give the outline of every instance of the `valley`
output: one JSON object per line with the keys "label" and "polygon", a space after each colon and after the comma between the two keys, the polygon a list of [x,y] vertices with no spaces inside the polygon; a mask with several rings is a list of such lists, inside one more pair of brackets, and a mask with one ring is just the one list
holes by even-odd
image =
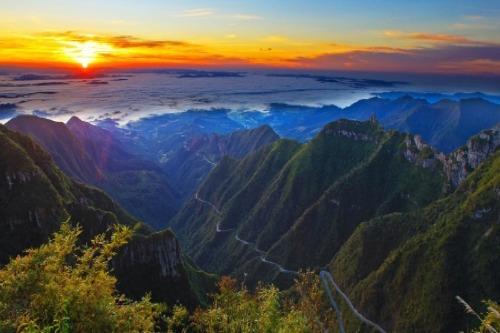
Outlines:
{"label": "valley", "polygon": [[[497,265],[499,208],[497,166],[500,141],[500,110],[496,104],[483,100],[438,101],[433,104],[404,95],[394,99],[375,98],[358,102],[345,109],[326,107],[319,109],[277,105],[267,114],[220,111],[197,111],[151,117],[121,128],[112,123],[87,123],[73,116],[66,124],[33,116],[18,116],[2,127],[4,181],[4,202],[23,202],[32,208],[25,210],[22,204],[2,205],[1,215],[7,223],[0,253],[3,262],[27,248],[45,242],[65,218],[83,227],[85,241],[119,223],[135,229],[131,242],[112,261],[118,289],[134,300],[149,292],[154,302],[179,303],[192,309],[202,304],[209,304],[218,276],[231,275],[252,289],[263,283],[271,283],[286,291],[307,271],[316,272],[327,302],[336,314],[334,319],[340,332],[363,331],[389,332],[418,330],[444,332],[467,325],[451,294],[461,294],[475,304],[498,295],[498,270],[485,271],[484,265]],[[460,276],[455,267],[473,266],[466,270],[472,285],[481,285],[482,291],[475,291],[459,280],[442,289],[442,279]],[[431,313],[423,310],[408,317],[406,307],[418,306],[429,309],[436,298],[447,307],[446,312]],[[446,247],[432,250],[440,237],[460,238],[471,250],[456,250],[456,240]],[[431,293],[416,297],[420,278]],[[33,234],[16,243],[21,225]],[[436,268],[427,268],[433,257],[444,255]],[[419,127],[423,116],[439,125]],[[472,264],[471,251],[479,253],[483,262]],[[41,188],[39,193],[17,187],[26,183],[30,189]],[[469,226],[470,219],[484,223],[481,227]],[[482,123],[469,121],[469,117],[481,117]],[[419,275],[413,278],[407,262]],[[40,186],[31,183],[41,175]],[[479,110],[484,114],[471,116]]]}

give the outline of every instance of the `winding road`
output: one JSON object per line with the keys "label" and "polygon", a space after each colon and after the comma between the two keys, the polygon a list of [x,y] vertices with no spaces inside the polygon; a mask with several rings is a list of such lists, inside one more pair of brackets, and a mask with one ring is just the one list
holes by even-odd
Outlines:
{"label": "winding road", "polygon": [[326,289],[333,307],[336,308],[337,306],[332,297],[330,298],[331,291],[329,287],[329,283],[331,283],[337,292],[340,294],[355,316],[361,320],[361,321],[377,330],[382,333],[387,333],[384,329],[377,324],[363,316],[354,306],[351,301],[348,297],[338,286],[334,280],[330,272],[325,270],[321,270],[320,273],[320,277]]}
{"label": "winding road", "polygon": [[[340,294],[354,315],[363,322],[381,333],[387,333],[384,329],[377,324],[363,316],[355,307],[347,295],[342,291],[334,280],[330,272],[321,269],[319,275],[331,305],[337,315],[339,329],[340,333],[345,333],[345,329],[341,311],[333,296],[330,286],[330,283],[336,291]],[[291,270],[287,269],[275,262],[266,259],[266,252],[258,249],[255,243],[241,239],[236,232],[235,237],[234,235],[235,240],[246,246],[251,246],[255,252],[257,252],[260,256],[260,260],[265,263],[274,266],[282,273],[294,275],[298,275],[298,271]],[[194,198],[198,201],[209,206],[220,216],[222,215],[221,211],[211,202],[204,200],[199,197],[198,192],[196,192]],[[220,220],[216,226],[216,232],[220,233],[233,231],[237,228],[221,229],[220,226]]]}

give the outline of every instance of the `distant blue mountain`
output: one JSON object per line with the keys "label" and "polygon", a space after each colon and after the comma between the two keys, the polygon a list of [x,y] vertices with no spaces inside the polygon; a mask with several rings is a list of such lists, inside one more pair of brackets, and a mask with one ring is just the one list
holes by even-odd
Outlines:
{"label": "distant blue mountain", "polygon": [[[385,128],[418,134],[427,142],[443,152],[449,152],[463,145],[469,137],[485,129],[491,128],[500,122],[500,105],[482,98],[448,99],[441,99],[437,102],[429,102],[425,99],[417,98],[407,95],[403,95],[397,98],[382,98],[376,97],[359,101],[343,109],[333,105],[317,107],[283,104],[271,104],[266,112],[256,111],[237,111],[225,109],[198,110],[154,116],[131,123],[125,130],[116,128],[123,140],[132,142],[131,147],[135,147],[135,153],[148,155],[157,160],[168,159],[172,152],[183,147],[190,138],[211,133],[226,134],[237,130],[254,128],[268,124],[279,136],[303,142],[310,140],[329,122],[343,118],[357,120],[365,120],[374,115]],[[470,95],[460,95],[466,97]]]}
{"label": "distant blue mountain", "polygon": [[440,101],[446,99],[457,101],[463,99],[476,98],[480,98],[489,101],[493,103],[500,104],[500,95],[494,95],[486,94],[479,92],[460,92],[452,94],[441,93],[427,92],[419,92],[397,91],[390,92],[374,93],[373,95],[377,97],[388,99],[398,99],[405,96],[409,96],[418,99],[424,99],[431,103],[435,103]]}
{"label": "distant blue mountain", "polygon": [[349,119],[363,120],[368,118],[371,114],[375,115],[384,127],[421,135],[425,141],[444,152],[449,152],[463,145],[469,137],[485,129],[493,127],[500,122],[500,105],[491,102],[481,98],[471,98],[455,100],[443,99],[435,103],[431,103],[423,99],[416,99],[405,94],[404,96],[396,99],[382,99],[377,97],[357,102],[343,110],[344,116]]}

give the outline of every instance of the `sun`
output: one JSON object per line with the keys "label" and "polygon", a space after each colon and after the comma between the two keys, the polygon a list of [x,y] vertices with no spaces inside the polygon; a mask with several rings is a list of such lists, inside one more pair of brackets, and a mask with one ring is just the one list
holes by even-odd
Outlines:
{"label": "sun", "polygon": [[70,41],[72,42],[67,42],[67,46],[64,51],[67,57],[78,63],[85,69],[91,64],[95,62],[99,56],[110,52],[111,48],[108,44],[100,43],[93,41],[86,41],[82,42],[78,41]]}

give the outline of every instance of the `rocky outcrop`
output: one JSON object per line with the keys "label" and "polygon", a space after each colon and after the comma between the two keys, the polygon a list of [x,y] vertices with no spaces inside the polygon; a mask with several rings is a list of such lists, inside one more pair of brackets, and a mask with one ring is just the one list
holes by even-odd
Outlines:
{"label": "rocky outcrop", "polygon": [[466,145],[458,149],[447,156],[441,154],[439,157],[443,165],[444,171],[451,183],[453,187],[457,187],[467,176],[485,160],[499,149],[500,145],[500,125],[497,125],[495,128],[483,131],[477,135],[472,137],[467,141]]}
{"label": "rocky outcrop", "polygon": [[159,278],[172,277],[179,277],[181,274],[180,269],[182,265],[182,261],[180,249],[178,242],[173,233],[167,230],[146,236],[136,236],[123,250],[115,263],[115,269],[122,271],[128,271],[131,267],[144,266],[154,266],[160,268],[155,272]]}
{"label": "rocky outcrop", "polygon": [[420,135],[408,135],[405,141],[406,148],[403,152],[405,159],[424,168],[429,168],[441,163],[444,172],[452,187],[455,188],[461,184],[466,177],[484,161],[499,149],[500,143],[500,124],[492,129],[486,130],[470,138],[464,146],[447,155],[439,152],[431,146],[425,143]]}
{"label": "rocky outcrop", "polygon": [[438,162],[439,158],[438,159],[439,153],[429,145],[425,143],[419,135],[411,135],[409,134],[406,139],[405,142],[406,147],[403,152],[404,157],[408,161],[424,168],[430,168],[435,166]]}
{"label": "rocky outcrop", "polygon": [[122,249],[113,262],[114,272],[118,279],[118,289],[130,298],[139,299],[149,292],[153,300],[173,304],[179,302],[188,306],[195,306],[198,301],[191,284],[181,252],[179,244],[174,234],[169,229],[152,234],[146,235],[137,235]]}
{"label": "rocky outcrop", "polygon": [[372,141],[374,140],[367,135],[362,133],[358,133],[353,131],[343,130],[339,130],[335,131],[336,136],[337,135],[346,137],[355,141]]}

